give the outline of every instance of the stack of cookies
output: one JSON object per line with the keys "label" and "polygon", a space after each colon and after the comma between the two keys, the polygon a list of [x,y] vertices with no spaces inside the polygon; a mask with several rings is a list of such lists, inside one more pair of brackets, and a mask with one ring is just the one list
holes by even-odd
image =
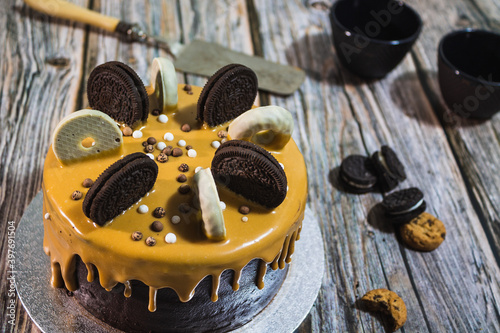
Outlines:
{"label": "stack of cookies", "polygon": [[[388,221],[398,228],[402,241],[412,249],[420,251],[431,251],[437,248],[444,240],[446,233],[445,225],[434,216],[425,212],[426,206],[423,193],[418,188],[414,187],[392,193],[384,197],[382,204],[385,210]],[[348,192],[359,194],[371,192],[378,189],[383,193],[391,191],[401,182],[406,179],[405,168],[394,150],[385,145],[369,157],[358,155],[350,155],[343,160],[340,169],[339,177],[342,185]]]}

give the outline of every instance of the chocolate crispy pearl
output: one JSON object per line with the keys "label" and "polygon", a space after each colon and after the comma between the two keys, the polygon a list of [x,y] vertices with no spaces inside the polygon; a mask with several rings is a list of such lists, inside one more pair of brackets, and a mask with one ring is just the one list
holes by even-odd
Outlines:
{"label": "chocolate crispy pearl", "polygon": [[138,121],[144,119],[144,113],[148,113],[148,109],[144,110],[146,99],[148,105],[147,93],[143,84],[139,85],[131,74],[121,67],[105,63],[95,68],[90,75],[87,85],[87,93],[90,106],[94,109],[104,112],[117,121],[132,126]]}
{"label": "chocolate crispy pearl", "polygon": [[221,145],[217,150],[212,161],[212,170],[215,180],[248,199],[269,208],[274,208],[281,204],[286,197],[287,187],[287,182],[286,175],[276,159],[266,150],[250,142],[238,140],[230,140]]}
{"label": "chocolate crispy pearl", "polygon": [[228,269],[222,273],[218,293],[219,298],[217,302],[211,302],[212,279],[209,275],[196,286],[194,297],[189,302],[181,303],[173,289],[166,288],[158,290],[157,297],[157,310],[153,312],[148,311],[149,287],[138,281],[130,280],[132,290],[131,297],[127,298],[123,296],[124,288],[123,284],[119,284],[109,292],[100,286],[98,272],[94,269],[95,277],[92,283],[87,281],[87,268],[77,255],[76,269],[79,288],[74,293],[74,297],[89,313],[112,326],[127,332],[226,332],[237,328],[247,323],[267,306],[277,293],[287,274],[288,265],[283,269],[274,271],[268,267],[264,280],[265,288],[259,291],[255,283],[259,265],[259,259],[254,259],[244,267],[239,283],[240,287],[236,292],[232,288],[234,272]]}
{"label": "chocolate crispy pearl", "polygon": [[210,126],[215,126],[226,122],[237,117],[242,113],[250,109],[252,106],[257,94],[258,83],[256,74],[249,68],[243,65],[231,64],[220,70],[209,79],[202,92],[198,101],[197,110],[197,118],[204,121]]}

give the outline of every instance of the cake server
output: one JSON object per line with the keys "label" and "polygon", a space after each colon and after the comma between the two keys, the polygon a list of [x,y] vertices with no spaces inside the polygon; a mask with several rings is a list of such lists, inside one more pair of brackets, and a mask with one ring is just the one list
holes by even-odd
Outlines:
{"label": "cake server", "polygon": [[63,0],[23,0],[33,9],[54,17],[63,18],[87,24],[112,32],[116,32],[132,42],[138,42],[156,45],[166,50],[174,59],[174,65],[176,69],[183,72],[205,76],[211,76],[220,68],[230,63],[237,63],[242,64],[254,70],[258,78],[259,89],[283,95],[289,95],[299,88],[305,78],[305,74],[303,70],[295,67],[274,63],[257,56],[252,56],[231,50],[220,45],[200,40],[194,40],[185,45],[159,36],[147,35],[138,24],[125,22],[113,17],[107,16]]}

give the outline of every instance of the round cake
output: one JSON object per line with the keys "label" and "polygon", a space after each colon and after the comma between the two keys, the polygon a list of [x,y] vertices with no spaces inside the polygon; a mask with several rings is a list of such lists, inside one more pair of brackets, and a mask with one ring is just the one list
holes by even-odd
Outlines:
{"label": "round cake", "polygon": [[[95,317],[121,330],[132,332],[177,332],[228,331],[248,322],[271,302],[286,277],[287,264],[291,261],[295,241],[299,238],[307,197],[307,176],[303,158],[292,138],[278,146],[258,144],[259,149],[265,149],[280,165],[286,176],[286,195],[278,206],[270,207],[242,195],[214,174],[222,213],[224,234],[215,240],[207,229],[201,186],[196,183],[196,171],[213,167],[212,162],[217,151],[233,139],[226,132],[232,121],[211,127],[197,118],[201,88],[178,85],[176,92],[178,99],[175,105],[165,106],[165,100],[155,97],[159,90],[168,88],[157,84],[157,88],[147,87],[152,112],[139,123],[134,124],[134,133],[115,138],[118,146],[79,158],[65,160],[51,146],[46,157],[43,174],[44,252],[51,257],[52,286],[72,291],[77,301]],[[86,215],[85,197],[89,191],[105,192],[108,197],[122,197],[124,192],[134,193],[140,190],[134,179],[147,180],[149,176],[132,171],[119,188],[103,177],[119,161],[137,152],[147,154],[158,167],[153,186],[145,194],[118,215],[104,222]],[[118,203],[93,199],[91,216],[102,216],[101,211],[112,211]],[[255,173],[246,158],[239,159],[246,172]],[[244,149],[234,144],[225,151]],[[124,132],[125,123],[117,123]],[[100,142],[97,138],[93,138],[97,147]]]}

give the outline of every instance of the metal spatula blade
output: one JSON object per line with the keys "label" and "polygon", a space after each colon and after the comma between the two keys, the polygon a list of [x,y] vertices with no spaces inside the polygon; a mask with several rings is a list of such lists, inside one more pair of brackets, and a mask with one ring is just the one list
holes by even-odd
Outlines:
{"label": "metal spatula blade", "polygon": [[283,95],[289,95],[299,88],[305,78],[305,73],[301,69],[268,61],[261,57],[253,56],[231,50],[220,45],[199,40],[193,40],[189,44],[182,47],[177,52],[174,63],[175,69],[185,72],[205,76],[211,76],[219,69],[224,66],[231,63],[236,63],[244,65],[252,69],[257,74],[259,89]]}
{"label": "metal spatula blade", "polygon": [[271,62],[261,57],[248,55],[228,49],[220,45],[199,40],[195,40],[186,45],[171,42],[159,36],[149,36],[136,24],[132,24],[98,13],[63,0],[24,0],[30,7],[49,15],[56,17],[68,19],[92,25],[108,31],[120,33],[131,41],[146,43],[153,41],[159,46],[164,48],[176,58],[174,64],[177,70],[204,76],[211,76],[220,68],[231,63],[237,63],[245,65],[255,71],[259,82],[259,89],[285,95],[291,94],[300,87],[305,78],[305,73],[301,69]]}

